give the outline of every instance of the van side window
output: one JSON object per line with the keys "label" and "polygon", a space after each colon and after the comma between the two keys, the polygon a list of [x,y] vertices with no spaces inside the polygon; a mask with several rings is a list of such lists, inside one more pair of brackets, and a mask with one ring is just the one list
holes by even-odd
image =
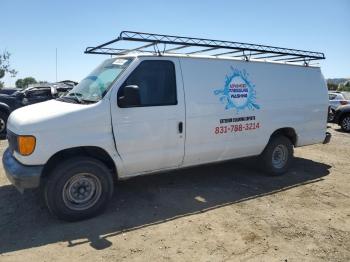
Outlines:
{"label": "van side window", "polygon": [[173,105],[177,105],[176,83],[175,72],[175,68],[173,62],[169,61],[159,60],[150,60],[148,61],[142,61],[134,71],[130,75],[120,88],[118,92],[118,98],[124,95],[124,87],[130,85],[134,85],[138,86],[139,91],[140,95],[140,104],[138,105],[122,106],[125,107],[136,107]]}

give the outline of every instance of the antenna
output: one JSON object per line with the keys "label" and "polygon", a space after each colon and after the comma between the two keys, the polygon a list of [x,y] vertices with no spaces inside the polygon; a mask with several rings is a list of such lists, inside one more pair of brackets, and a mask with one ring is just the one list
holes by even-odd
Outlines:
{"label": "antenna", "polygon": [[56,50],[55,54],[56,60],[56,64],[55,62],[56,66],[56,83],[58,80],[57,74],[58,76],[57,71],[57,47]]}

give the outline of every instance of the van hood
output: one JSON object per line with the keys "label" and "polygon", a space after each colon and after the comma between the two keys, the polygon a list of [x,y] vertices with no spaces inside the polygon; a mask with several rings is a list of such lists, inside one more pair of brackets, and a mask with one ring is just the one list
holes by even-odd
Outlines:
{"label": "van hood", "polygon": [[33,134],[37,131],[42,131],[55,129],[66,128],[71,124],[77,124],[81,120],[81,116],[88,115],[80,113],[83,111],[89,110],[97,104],[88,104],[90,105],[64,102],[55,100],[50,100],[48,101],[26,106],[13,111],[10,115],[7,124],[8,130],[17,134],[27,135]]}

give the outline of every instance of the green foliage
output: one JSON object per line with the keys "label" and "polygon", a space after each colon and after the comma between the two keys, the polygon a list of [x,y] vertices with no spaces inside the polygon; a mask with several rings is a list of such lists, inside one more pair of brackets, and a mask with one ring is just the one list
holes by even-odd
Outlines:
{"label": "green foliage", "polygon": [[[6,73],[8,73],[13,77],[17,74],[17,73],[18,72],[11,68],[10,63],[10,58],[11,54],[7,51],[2,52],[4,53],[0,53],[0,79],[4,77]],[[4,85],[3,82],[0,81],[0,87],[1,89]]]}
{"label": "green foliage", "polygon": [[23,89],[28,87],[28,85],[37,83],[38,82],[34,79],[36,78],[31,77],[27,77],[23,79],[18,79],[15,84],[17,88],[21,88]]}
{"label": "green foliage", "polygon": [[333,91],[337,90],[338,86],[337,84],[332,83],[328,82],[327,84],[328,90],[332,90]]}
{"label": "green foliage", "polygon": [[345,83],[342,83],[338,85],[337,91],[346,91],[350,92],[350,81],[346,81]]}
{"label": "green foliage", "polygon": [[13,77],[17,74],[17,73],[18,72],[11,68],[10,63],[10,58],[11,54],[7,51],[5,51],[1,54],[0,55],[0,78],[2,78],[4,77],[6,73],[8,73]]}

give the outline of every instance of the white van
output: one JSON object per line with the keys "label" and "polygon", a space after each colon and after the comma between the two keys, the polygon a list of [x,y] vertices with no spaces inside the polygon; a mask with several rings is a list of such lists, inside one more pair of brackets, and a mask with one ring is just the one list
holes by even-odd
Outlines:
{"label": "white van", "polygon": [[[243,157],[258,156],[266,172],[276,175],[286,172],[293,159],[293,148],[322,142],[327,143],[331,136],[326,134],[328,97],[325,81],[318,67],[276,61],[272,62],[247,57],[245,48],[242,57],[229,57],[228,53],[236,53],[241,50],[227,52],[223,55],[200,56],[193,51],[188,54],[175,54],[171,52],[141,52],[141,48],[162,43],[158,41],[129,51],[115,51],[118,56],[106,60],[67,94],[60,98],[21,108],[11,113],[8,122],[8,136],[9,146],[3,157],[3,165],[10,181],[20,190],[42,186],[48,208],[60,219],[77,220],[93,216],[102,211],[112,195],[114,186],[113,180]],[[86,51],[111,54],[111,49],[100,46]],[[204,52],[216,49],[203,44]],[[178,44],[171,50],[179,49],[183,45]],[[181,49],[193,48],[192,44]]]}

